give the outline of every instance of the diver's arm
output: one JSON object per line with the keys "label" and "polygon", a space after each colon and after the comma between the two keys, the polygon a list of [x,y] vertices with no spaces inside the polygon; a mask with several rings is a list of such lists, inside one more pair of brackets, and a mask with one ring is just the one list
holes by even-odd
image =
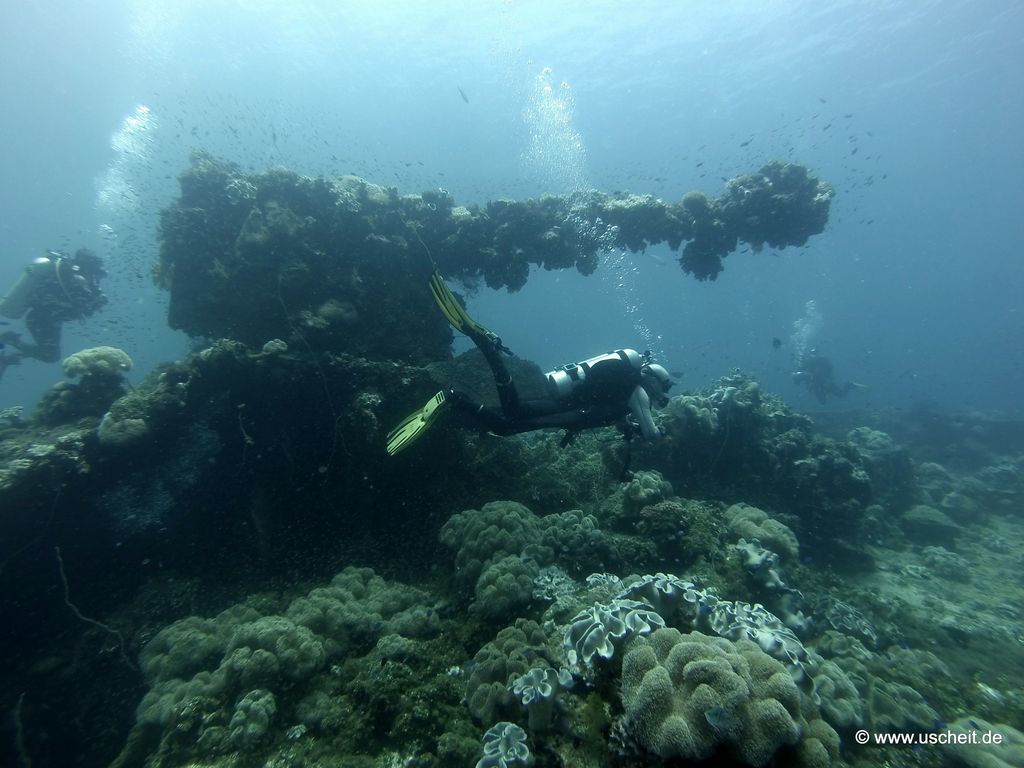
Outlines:
{"label": "diver's arm", "polygon": [[639,426],[644,438],[649,442],[653,442],[660,437],[660,433],[653,420],[651,412],[649,396],[642,386],[637,385],[629,398],[628,405]]}

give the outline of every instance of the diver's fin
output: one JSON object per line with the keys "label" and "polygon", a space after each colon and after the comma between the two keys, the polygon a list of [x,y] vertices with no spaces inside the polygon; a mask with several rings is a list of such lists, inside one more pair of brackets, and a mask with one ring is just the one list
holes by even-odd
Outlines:
{"label": "diver's fin", "polygon": [[446,401],[445,391],[440,391],[429,400],[423,407],[406,418],[393,430],[387,435],[387,454],[395,455],[416,440],[427,429],[437,416]]}
{"label": "diver's fin", "polygon": [[491,344],[499,351],[511,355],[511,351],[505,346],[497,335],[471,318],[447,285],[440,273],[435,269],[430,279],[430,289],[436,303],[452,327],[474,340],[478,344],[484,342]]}
{"label": "diver's fin", "polygon": [[452,327],[468,336],[491,337],[495,335],[471,318],[448,287],[440,273],[435,270],[430,279],[430,286],[432,294],[438,306]]}

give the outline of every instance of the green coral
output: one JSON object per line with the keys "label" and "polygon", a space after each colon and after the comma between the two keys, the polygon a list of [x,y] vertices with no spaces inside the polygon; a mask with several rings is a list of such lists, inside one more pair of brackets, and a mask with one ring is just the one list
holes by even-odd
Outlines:
{"label": "green coral", "polygon": [[228,726],[230,741],[236,746],[244,750],[254,747],[264,738],[277,711],[275,696],[269,691],[257,689],[247,693],[238,701]]}
{"label": "green coral", "polygon": [[866,699],[869,722],[872,730],[878,732],[931,731],[941,720],[939,715],[916,689],[909,686],[877,678],[873,678],[869,686]]}
{"label": "green coral", "polygon": [[[216,713],[222,706],[221,698],[227,687],[226,674],[220,670],[199,672],[187,680],[174,678],[158,682],[152,686],[143,697],[136,710],[136,722],[142,726],[159,726],[165,728],[174,726],[177,731],[187,730],[182,722],[185,709],[196,702],[204,702],[209,712]],[[202,721],[209,719],[203,716]]]}
{"label": "green coral", "polygon": [[538,518],[525,505],[512,501],[492,501],[475,510],[468,510],[453,515],[440,530],[440,541],[455,551],[457,581],[468,591],[472,589],[474,599],[471,607],[481,615],[493,618],[506,618],[513,609],[527,605],[531,601],[532,583],[543,568],[557,562],[568,570],[579,574],[629,563],[645,563],[653,558],[654,545],[640,538],[610,534],[601,530],[595,517],[577,509]]}
{"label": "green coral", "polygon": [[291,681],[303,680],[318,671],[323,665],[325,658],[323,643],[307,627],[296,624],[282,616],[266,616],[241,626],[235,631],[227,650],[228,655],[225,662],[230,669],[237,670],[246,685],[271,682],[279,675]]}
{"label": "green coral", "polygon": [[[673,565],[692,566],[704,559],[712,557],[719,546],[721,507],[713,502],[674,498],[667,499],[641,509],[635,522],[635,530],[643,539],[648,540],[657,548],[657,553],[662,560]],[[632,561],[638,566],[642,562]]]}
{"label": "green coral", "polygon": [[493,640],[484,645],[473,658],[465,693],[468,709],[476,720],[485,724],[516,717],[521,715],[521,703],[508,687],[512,682],[540,663],[558,666],[558,657],[549,648],[547,635],[536,622],[520,618],[512,626],[502,629]]}
{"label": "green coral", "polygon": [[838,731],[849,731],[862,725],[864,720],[863,704],[857,687],[843,669],[833,661],[823,661],[817,667],[814,674],[815,694],[820,701],[821,712],[825,720]]}
{"label": "green coral", "polygon": [[623,512],[628,517],[635,517],[642,508],[659,502],[671,497],[673,493],[673,489],[670,483],[664,479],[659,471],[637,471],[623,490]]}
{"label": "green coral", "polygon": [[769,516],[767,512],[747,504],[740,503],[731,506],[724,512],[730,534],[735,541],[741,538],[751,541],[757,539],[763,547],[779,555],[785,563],[792,564],[799,562],[799,544],[795,533],[787,526]]}
{"label": "green coral", "polygon": [[189,678],[198,672],[216,665],[229,646],[235,627],[242,623],[259,619],[259,613],[251,607],[241,605],[227,609],[212,619],[192,616],[177,621],[160,631],[143,648],[140,654],[140,665],[144,678],[151,684],[165,680]]}
{"label": "green coral", "polygon": [[65,375],[72,378],[81,377],[77,382],[64,381],[56,383],[41,399],[34,416],[36,421],[48,425],[68,423],[85,417],[98,418],[120,397],[125,393],[126,381],[123,374],[132,368],[131,358],[121,350],[113,347],[102,346],[77,352],[64,360],[63,367]]}
{"label": "green coral", "polygon": [[307,628],[321,638],[328,659],[367,650],[381,633],[395,632],[414,637],[428,636],[437,630],[437,615],[429,606],[431,601],[425,592],[406,586],[390,585],[368,568],[348,567],[334,577],[328,586],[313,589],[307,595],[292,602],[285,613],[286,618]]}
{"label": "green coral", "polygon": [[912,543],[926,545],[953,545],[958,537],[962,533],[962,529],[945,513],[933,507],[923,504],[918,504],[906,511],[899,520],[902,529],[907,537]]}
{"label": "green coral", "polygon": [[514,555],[508,555],[488,565],[480,575],[474,590],[476,598],[472,606],[473,610],[485,618],[498,619],[514,616],[516,612],[531,603],[533,599],[534,581],[540,573],[540,567],[532,560]]}
{"label": "green coral", "polygon": [[620,535],[603,531],[599,526],[597,518],[578,509],[552,514],[541,519],[542,530],[541,543],[545,552],[549,550],[554,553],[554,560],[572,572],[580,574],[611,568],[622,568],[632,564],[635,568],[654,560],[654,543],[641,537]]}
{"label": "green coral", "polygon": [[[382,729],[401,727],[425,743],[437,733],[438,723],[459,721],[456,684],[445,672],[455,662],[450,644],[418,645],[439,631],[439,620],[428,596],[416,588],[389,583],[367,568],[346,568],[328,586],[316,588],[291,603],[282,615],[264,615],[243,604],[209,619],[189,617],[159,632],[140,654],[143,673],[151,686],[137,710],[139,734],[157,734],[161,758],[154,765],[178,764],[195,756],[263,749],[281,720],[327,735],[345,732],[333,746],[343,752],[378,749]],[[330,675],[321,674],[328,661],[342,659],[342,665],[332,665]]]}
{"label": "green coral", "polygon": [[696,631],[686,635],[669,627],[632,641],[624,658],[622,670],[622,699],[625,710],[624,727],[646,750],[664,759],[704,760],[725,749],[746,766],[765,766],[782,747],[811,739],[821,744],[804,750],[811,764],[818,764],[822,749],[834,760],[838,739],[827,725],[818,724],[809,732],[805,712],[813,714],[786,668],[750,641],[708,637]]}
{"label": "green coral", "polygon": [[488,564],[510,555],[520,555],[539,543],[541,534],[541,522],[525,505],[512,501],[494,501],[484,504],[480,510],[468,510],[454,514],[441,528],[439,540],[455,552],[455,563],[458,579],[465,584],[474,584]]}

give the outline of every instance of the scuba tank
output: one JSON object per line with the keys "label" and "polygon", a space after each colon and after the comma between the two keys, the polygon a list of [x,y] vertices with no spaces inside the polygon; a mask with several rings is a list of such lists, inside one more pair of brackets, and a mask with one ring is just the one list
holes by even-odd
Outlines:
{"label": "scuba tank", "polygon": [[54,270],[55,263],[48,257],[41,257],[34,260],[32,264],[25,268],[20,277],[11,289],[0,301],[0,315],[11,318],[19,318],[29,309],[35,292],[47,279]]}
{"label": "scuba tank", "polygon": [[588,375],[593,368],[599,364],[612,361],[623,361],[639,372],[645,363],[645,357],[633,349],[621,349],[590,358],[582,362],[566,364],[546,373],[545,377],[552,397],[558,400],[564,400],[570,398],[586,382]]}

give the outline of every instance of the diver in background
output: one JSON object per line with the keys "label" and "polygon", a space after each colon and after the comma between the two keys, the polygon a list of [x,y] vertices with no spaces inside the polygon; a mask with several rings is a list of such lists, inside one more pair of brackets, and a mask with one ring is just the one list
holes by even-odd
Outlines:
{"label": "diver in background", "polygon": [[651,443],[662,435],[651,415],[651,403],[663,407],[668,401],[667,392],[673,383],[665,367],[651,362],[649,353],[641,354],[631,349],[623,349],[556,369],[546,375],[551,395],[547,398],[521,399],[501,357],[502,353],[511,354],[496,335],[469,317],[436,270],[430,280],[431,291],[439,307],[451,325],[471,339],[487,360],[495,380],[501,406],[499,410],[474,403],[455,390],[441,390],[420,410],[410,415],[388,435],[387,450],[392,456],[405,448],[425,431],[443,409],[450,408],[458,414],[466,425],[502,436],[547,428],[562,428],[566,430],[563,446],[582,430],[620,423],[627,440],[636,430]]}
{"label": "diver in background", "polygon": [[100,289],[100,280],[107,275],[100,259],[92,250],[81,248],[72,257],[59,252],[51,251],[27,266],[18,280],[0,301],[0,315],[12,319],[24,317],[26,327],[33,341],[28,343],[17,332],[7,331],[0,335],[0,342],[6,345],[5,355],[0,360],[0,372],[9,365],[19,363],[24,358],[31,358],[46,362],[55,362],[60,359],[62,327],[64,322],[90,316],[107,303],[107,299]]}
{"label": "diver in background", "polygon": [[821,404],[826,404],[828,397],[843,397],[853,389],[862,389],[865,385],[848,381],[841,385],[836,382],[832,361],[812,348],[798,360],[798,370],[793,373],[793,380],[804,384],[808,391],[812,393]]}

